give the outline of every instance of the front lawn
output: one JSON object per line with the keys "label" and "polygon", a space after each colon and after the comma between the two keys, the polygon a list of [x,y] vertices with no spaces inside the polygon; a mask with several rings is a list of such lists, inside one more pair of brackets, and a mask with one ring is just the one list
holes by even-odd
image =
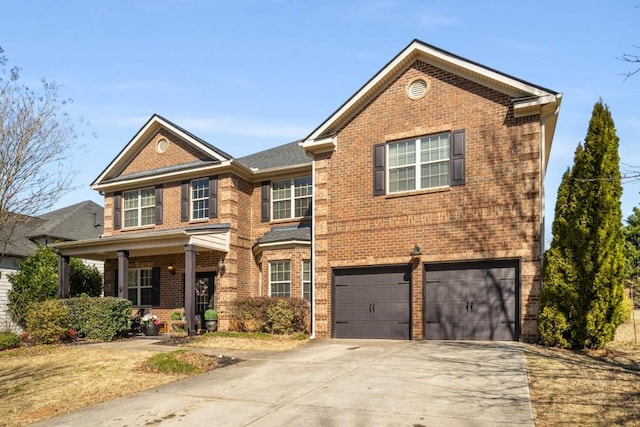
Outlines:
{"label": "front lawn", "polygon": [[640,426],[640,310],[635,311],[636,331],[631,320],[619,327],[615,340],[602,350],[592,350],[574,351],[532,346],[528,346],[525,352],[527,363],[532,403],[537,426],[574,425],[578,426],[603,425],[615,425]]}

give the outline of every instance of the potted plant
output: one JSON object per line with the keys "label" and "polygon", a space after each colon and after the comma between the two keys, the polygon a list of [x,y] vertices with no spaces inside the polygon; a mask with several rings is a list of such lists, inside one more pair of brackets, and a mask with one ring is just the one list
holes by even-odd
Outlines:
{"label": "potted plant", "polygon": [[173,331],[177,332],[181,332],[185,331],[186,325],[186,321],[184,315],[184,310],[180,309],[181,310],[174,310],[170,315],[171,324]]}
{"label": "potted plant", "polygon": [[218,318],[217,313],[215,309],[209,308],[211,309],[207,309],[204,313],[205,325],[208,332],[215,332],[217,329],[217,320]]}
{"label": "potted plant", "polygon": [[145,336],[155,336],[159,335],[160,327],[160,323],[157,315],[153,314],[154,313],[149,313],[141,318],[141,327],[142,331]]}

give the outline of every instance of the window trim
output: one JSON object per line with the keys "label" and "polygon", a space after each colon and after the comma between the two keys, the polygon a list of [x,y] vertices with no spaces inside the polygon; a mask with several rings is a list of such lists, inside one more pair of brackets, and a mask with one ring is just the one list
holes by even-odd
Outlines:
{"label": "window trim", "polygon": [[[270,198],[270,213],[269,211],[271,221],[280,221],[293,219],[306,218],[310,217],[309,215],[297,216],[295,215],[296,207],[296,200],[309,199],[310,204],[309,211],[312,207],[313,203],[313,180],[311,175],[303,175],[294,177],[275,180],[271,181],[269,194]],[[299,179],[308,179],[310,182],[311,194],[304,196],[296,196],[295,191],[296,187],[294,182]],[[277,199],[274,196],[274,184],[284,182],[289,181],[289,198]],[[275,202],[283,202],[285,201],[289,201],[289,215],[285,217],[275,218],[274,214],[276,210],[274,206]]]}
{"label": "window trim", "polygon": [[[385,194],[392,195],[419,191],[448,188],[452,186],[451,174],[452,162],[452,156],[451,149],[453,142],[453,132],[450,131],[431,134],[421,135],[416,137],[392,141],[385,143]],[[422,144],[424,139],[441,136],[447,134],[449,141],[447,151],[448,155],[445,160],[429,161],[422,162]],[[422,166],[429,164],[436,164],[445,162],[448,166],[447,180],[448,184],[428,187],[422,187]],[[413,163],[391,167],[390,164],[390,146],[394,144],[408,143],[411,142],[415,143],[414,159]],[[414,188],[396,191],[391,191],[391,170],[405,168],[409,168],[414,167]]]}
{"label": "window trim", "polygon": [[[189,185],[189,215],[190,221],[205,221],[209,219],[211,210],[210,201],[210,190],[211,192],[210,183],[210,177],[201,177],[190,180]],[[196,199],[193,198],[193,183],[197,181],[201,181],[206,183],[207,195],[208,196]],[[195,218],[194,215],[194,201],[206,200],[207,206],[206,211],[207,215],[205,217]]]}
{"label": "window trim", "polygon": [[[136,302],[132,301],[132,305],[136,307],[151,307],[153,304],[153,268],[132,268],[128,269],[128,274],[136,273],[136,286],[131,288],[129,281],[129,277],[127,284],[127,298],[131,301],[129,298],[129,289],[136,289]],[[142,304],[142,289],[151,289],[150,301],[151,300],[149,304]],[[141,271],[147,271],[149,275],[149,286],[141,286]]]}
{"label": "window trim", "polygon": [[[121,209],[122,223],[122,229],[130,229],[144,227],[156,226],[156,187],[151,186],[132,190],[127,190],[122,192],[121,201],[122,205]],[[142,206],[141,202],[142,196],[142,192],[146,190],[152,192],[153,198],[153,204]],[[135,210],[137,213],[137,224],[133,225],[127,225],[125,216],[126,212]],[[126,209],[127,195],[132,193],[136,193],[137,204],[136,208]],[[153,215],[151,222],[147,224],[142,224],[142,209],[152,209]]]}
{"label": "window trim", "polygon": [[[291,260],[273,260],[268,262],[268,266],[269,270],[268,272],[269,296],[273,298],[272,286],[275,284],[284,284],[288,285],[288,296],[279,295],[275,295],[275,297],[287,298],[291,298],[291,288],[292,284],[291,279]],[[288,267],[288,281],[282,280],[284,281],[272,281],[272,273],[274,264],[285,263]]]}

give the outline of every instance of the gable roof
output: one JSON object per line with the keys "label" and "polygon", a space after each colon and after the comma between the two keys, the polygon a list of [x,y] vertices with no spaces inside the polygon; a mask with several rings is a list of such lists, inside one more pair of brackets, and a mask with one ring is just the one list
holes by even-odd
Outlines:
{"label": "gable roof", "polygon": [[422,61],[508,95],[514,99],[514,109],[516,117],[541,113],[542,107],[547,106],[545,113],[550,115],[545,139],[548,143],[545,152],[548,157],[562,94],[509,75],[464,58],[415,39],[411,43],[390,61],[332,114],[305,138],[301,143],[302,147],[310,151],[325,151],[335,149],[337,143],[333,136],[374,98],[388,87],[398,75],[404,72],[418,60]]}
{"label": "gable roof", "polygon": [[91,188],[96,189],[100,189],[101,185],[111,182],[119,177],[121,172],[132,160],[145,145],[160,129],[166,129],[177,135],[183,139],[197,150],[201,152],[215,162],[222,163],[232,160],[232,156],[217,148],[181,127],[161,116],[154,113],[151,117],[112,161],[91,184]]}
{"label": "gable roof", "polygon": [[306,153],[304,149],[300,146],[300,140],[292,142],[237,159],[238,162],[254,170],[262,170],[296,166],[297,165],[311,164],[312,160]]}

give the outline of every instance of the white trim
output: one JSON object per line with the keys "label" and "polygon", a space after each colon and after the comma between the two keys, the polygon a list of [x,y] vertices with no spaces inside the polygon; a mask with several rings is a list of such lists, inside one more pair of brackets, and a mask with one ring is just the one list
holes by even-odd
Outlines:
{"label": "white trim", "polygon": [[[270,188],[270,222],[304,218],[308,216],[305,215],[301,216],[295,216],[296,204],[296,200],[306,199],[310,199],[311,203],[313,203],[313,178],[309,175],[302,175],[289,178],[277,179],[271,181]],[[274,197],[274,183],[285,181],[289,181],[289,185],[290,195],[288,199],[280,199],[276,200]],[[311,194],[297,197],[295,195],[295,181],[299,179],[305,179],[309,178],[311,182]],[[285,217],[277,218],[274,217],[274,211],[275,213],[274,204],[278,202],[288,201],[290,202],[290,207],[289,216]]]}
{"label": "white trim", "polygon": [[[207,192],[210,192],[210,177],[197,177],[199,178],[194,178],[189,181],[189,215],[190,221],[201,221],[208,220],[211,208],[208,204],[209,199],[210,201],[210,195],[201,198],[193,199],[193,192],[194,188],[193,185],[194,181],[202,181],[206,183]],[[207,213],[206,217],[194,218],[194,201],[207,201]]]}
{"label": "white trim", "polygon": [[315,140],[307,140],[298,144],[302,147],[302,148],[309,152],[320,153],[328,152],[336,150],[338,144],[337,137],[333,136],[331,137],[323,138]]}
{"label": "white trim", "polygon": [[101,191],[107,191],[111,189],[116,189],[122,187],[130,187],[133,185],[146,185],[147,183],[160,182],[166,182],[166,178],[173,178],[178,179],[181,177],[192,176],[196,174],[200,174],[207,171],[217,173],[216,169],[226,167],[231,165],[232,161],[226,161],[219,164],[186,169],[178,171],[149,176],[116,181],[104,184],[96,184],[91,186],[90,189]]}
{"label": "white trim", "polygon": [[323,141],[323,135],[337,122],[343,118],[354,115],[354,110],[366,100],[380,92],[391,81],[392,77],[404,71],[419,59],[445,70],[464,77],[488,87],[495,89],[514,97],[527,95],[541,97],[541,103],[552,102],[556,98],[555,94],[463,59],[448,53],[424,44],[418,41],[414,41],[381,70],[321,125],[300,144],[304,147],[313,147]]}

